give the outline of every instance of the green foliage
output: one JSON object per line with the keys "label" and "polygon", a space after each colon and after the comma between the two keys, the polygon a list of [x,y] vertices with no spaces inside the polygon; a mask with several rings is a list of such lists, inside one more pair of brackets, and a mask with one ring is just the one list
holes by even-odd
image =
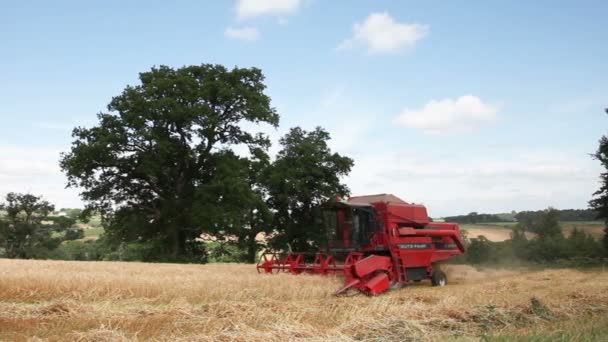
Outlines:
{"label": "green foliage", "polygon": [[521,256],[525,255],[529,242],[525,234],[525,230],[522,225],[517,225],[512,228],[511,238],[510,242],[512,250],[514,256]]}
{"label": "green foliage", "polygon": [[117,245],[113,240],[104,237],[101,241],[96,241],[96,250],[102,251],[101,256],[103,260],[110,261],[130,261],[153,262],[166,262],[168,261],[178,263],[205,263],[208,261],[207,254],[204,243],[196,240],[187,242],[184,246],[184,249],[178,257],[174,258],[168,257],[165,253],[165,241],[153,239],[146,240],[123,242]]}
{"label": "green foliage", "polygon": [[598,257],[602,255],[602,246],[590,235],[581,230],[575,228],[567,239],[568,252],[567,253],[569,257],[576,257],[580,258],[587,257]]}
{"label": "green foliage", "polygon": [[532,297],[531,300],[530,310],[531,310],[533,314],[537,316],[542,318],[549,319],[553,318],[554,314],[553,313],[540,299],[536,297]]}
{"label": "green foliage", "polygon": [[471,239],[470,243],[467,248],[466,259],[469,263],[478,264],[483,263],[489,261],[492,250],[492,244],[488,239],[483,236],[479,236],[479,237]]}
{"label": "green foliage", "polygon": [[63,213],[67,216],[75,220],[79,219],[83,211],[82,209],[76,208],[63,208],[59,210],[59,213]]}
{"label": "green foliage", "polygon": [[476,264],[511,264],[516,262],[516,260],[512,246],[509,240],[501,242],[493,242],[482,236],[471,239],[465,255],[465,259],[467,263]]}
{"label": "green foliage", "polygon": [[540,239],[557,239],[562,237],[563,239],[562,230],[559,224],[559,212],[553,208],[549,208],[539,215],[536,216],[532,221],[522,222],[521,224],[525,229],[538,235]]}
{"label": "green foliage", "polygon": [[568,241],[561,235],[557,236],[552,236],[544,238],[540,238],[532,239],[526,247],[526,249],[521,257],[531,261],[549,262],[553,262],[560,259],[564,259],[570,257],[569,253],[570,249],[567,243]]}
{"label": "green foliage", "polygon": [[[565,209],[561,210],[557,210],[558,214],[558,220],[563,222],[568,221],[575,222],[592,221],[596,220],[598,214],[596,210],[590,209]],[[517,221],[524,224],[528,224],[532,222],[542,215],[544,211],[540,210],[541,211],[523,211],[516,214],[515,217]]]}
{"label": "green foliage", "polygon": [[267,193],[265,185],[262,180],[262,175],[270,165],[269,157],[262,149],[252,150],[252,155],[249,159],[236,156],[232,151],[225,151],[217,156],[219,160],[215,163],[217,167],[214,178],[207,184],[197,189],[197,205],[201,204],[205,207],[195,207],[195,220],[199,225],[208,227],[207,233],[220,241],[228,238],[232,248],[237,248],[245,252],[245,257],[239,257],[239,261],[255,262],[256,251],[263,246],[256,238],[260,233],[271,233],[272,214],[265,200]]}
{"label": "green foliage", "polygon": [[111,254],[111,251],[108,245],[104,243],[104,239],[99,239],[97,240],[81,240],[65,241],[51,254],[50,258],[54,259],[88,261],[97,261],[104,260],[105,256]]}
{"label": "green foliage", "polygon": [[603,245],[605,255],[608,256],[608,136],[602,136],[600,140],[598,149],[593,156],[596,159],[602,164],[604,171],[600,175],[600,187],[594,194],[594,198],[589,202],[589,206],[593,209],[597,211],[597,218],[604,220],[606,227],[604,230]]}
{"label": "green foliage", "polygon": [[350,189],[340,180],[349,173],[353,164],[353,160],[337,153],[332,153],[327,143],[330,138],[329,133],[319,127],[312,131],[308,132],[296,126],[280,140],[282,147],[275,161],[265,173],[265,183],[268,188],[269,200],[269,206],[274,212],[273,228],[279,233],[272,241],[272,245],[285,250],[289,245],[293,250],[306,251],[316,250],[325,240],[325,234],[315,218],[315,209],[323,203],[336,196],[347,196]]}
{"label": "green foliage", "polygon": [[[121,243],[117,245],[102,235],[99,239],[93,240],[76,240],[63,242],[50,256],[50,258],[68,260],[95,261],[99,261],[103,260],[110,261],[143,261],[152,262],[163,261],[163,259],[157,255],[159,249],[158,244],[153,241]],[[205,258],[205,252],[196,256],[198,258]],[[176,261],[191,262],[188,259],[184,260],[178,260]]]}
{"label": "green foliage", "polygon": [[[200,237],[227,242],[221,245],[211,244],[209,254],[213,260],[237,259],[253,262],[262,244],[257,238],[260,234],[274,235],[273,244],[282,248],[289,244],[298,249],[307,250],[320,244],[324,235],[313,219],[314,208],[331,197],[348,195],[348,189],[339,180],[351,170],[353,160],[331,152],[327,145],[329,134],[320,127],[310,133],[295,127],[281,140],[282,149],[273,163],[267,154],[269,139],[261,134],[253,135],[242,128],[248,123],[278,125],[279,116],[270,105],[270,99],[265,93],[264,77],[258,68],[226,70],[223,66],[205,64],[174,69],[162,66],[140,74],[140,84],[127,87],[108,104],[108,112],[98,114],[99,123],[91,128],[78,127],[73,132],[74,141],[70,152],[62,155],[61,166],[68,176],[69,186],[85,189],[81,195],[88,205],[80,218],[90,217],[94,213],[103,219],[105,244],[111,247],[107,257],[122,260],[157,260],[176,261],[199,260],[201,255],[206,255]],[[248,147],[249,156],[238,155],[232,149],[236,145]]]}
{"label": "green foliage", "polygon": [[[99,212],[107,220],[106,235],[114,244],[125,244],[145,259],[158,258],[169,260],[183,260],[202,233],[214,233],[223,222],[197,220],[200,210],[212,210],[218,193],[207,194],[206,191],[214,191],[213,186],[225,164],[236,162],[237,158],[226,151],[232,145],[245,145],[252,151],[265,151],[269,145],[268,139],[261,134],[253,135],[242,128],[244,122],[278,125],[279,116],[270,105],[270,99],[265,93],[264,76],[258,68],[228,70],[224,66],[204,64],[176,69],[162,66],[140,74],[141,84],[127,87],[109,103],[107,113],[100,113],[98,126],[90,128],[77,127],[73,133],[74,141],[70,152],[62,156],[61,167],[67,174],[70,186],[84,189],[80,196],[88,203],[87,212]],[[214,213],[204,214],[199,216],[217,218]]]}
{"label": "green foliage", "polygon": [[237,262],[250,261],[246,249],[240,248],[237,244],[226,242],[214,241],[206,244],[209,260],[211,262]]}
{"label": "green foliage", "polygon": [[0,221],[0,255],[9,258],[46,258],[51,255],[51,251],[55,249],[64,241],[82,238],[83,234],[82,230],[73,227],[75,220],[68,217],[48,217],[55,208],[48,201],[44,201],[41,197],[27,194],[8,193],[6,197],[6,203],[0,205],[0,209],[6,211],[6,215]]}
{"label": "green foliage", "polygon": [[79,222],[85,223],[90,227],[95,229],[99,229],[103,230],[103,219],[102,217],[99,213],[91,212],[90,211],[85,214],[84,211],[79,218]]}
{"label": "green foliage", "polygon": [[[495,223],[502,222],[512,222],[516,221],[525,225],[528,225],[539,218],[544,213],[543,209],[539,211],[527,211],[497,214],[479,214],[475,212],[472,212],[466,215],[461,215],[444,217],[445,222],[453,222],[461,224]],[[597,211],[590,209],[568,209],[562,210],[552,209],[557,211],[558,220],[563,222],[566,221],[578,222],[587,221],[593,221],[597,219]]]}
{"label": "green foliage", "polygon": [[[511,239],[500,242],[492,242],[482,236],[470,241],[466,255],[466,261],[475,264],[508,264],[525,262],[552,263],[562,262],[566,260],[576,261],[575,264],[587,263],[587,260],[596,259],[602,257],[602,249],[599,243],[591,236],[579,229],[574,229],[568,238],[564,237],[557,221],[557,211],[549,208],[527,225],[519,224],[513,228]],[[535,238],[528,240],[524,233],[527,229],[538,234]]]}
{"label": "green foliage", "polygon": [[501,216],[494,214],[479,214],[476,212],[472,212],[466,215],[451,216],[443,218],[447,222],[453,222],[461,224],[474,224],[478,223],[501,222],[510,222],[513,220],[506,220]]}
{"label": "green foliage", "polygon": [[602,240],[603,243],[604,253],[607,257],[608,255],[608,226],[604,228],[604,236]]}
{"label": "green foliage", "polygon": [[84,236],[86,237],[97,238],[103,234],[104,233],[104,229],[102,228],[89,228],[83,230],[84,232]]}

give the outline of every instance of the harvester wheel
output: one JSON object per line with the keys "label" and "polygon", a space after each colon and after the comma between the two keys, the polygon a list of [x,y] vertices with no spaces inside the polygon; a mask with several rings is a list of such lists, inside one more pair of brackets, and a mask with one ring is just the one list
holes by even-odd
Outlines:
{"label": "harvester wheel", "polygon": [[447,285],[447,277],[443,271],[439,270],[435,270],[432,275],[431,277],[431,281],[433,286],[443,286]]}
{"label": "harvester wheel", "polygon": [[403,287],[403,283],[402,283],[394,280],[393,281],[392,280],[390,284],[390,288],[391,290],[395,289],[398,289]]}

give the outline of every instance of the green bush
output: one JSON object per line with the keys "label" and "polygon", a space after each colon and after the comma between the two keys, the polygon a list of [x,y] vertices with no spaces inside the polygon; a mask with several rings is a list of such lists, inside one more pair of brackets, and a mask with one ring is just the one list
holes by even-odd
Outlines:
{"label": "green bush", "polygon": [[76,240],[72,241],[67,241],[63,243],[56,249],[51,257],[53,259],[71,260],[90,261],[103,260],[106,250],[102,243],[95,240]]}
{"label": "green bush", "polygon": [[166,242],[155,240],[135,242],[126,242],[120,243],[117,247],[113,244],[107,244],[113,248],[108,250],[102,260],[115,261],[131,261],[154,262],[198,263],[206,263],[208,259],[204,242],[194,241],[187,243],[182,254],[177,257],[173,257],[166,249]]}
{"label": "green bush", "polygon": [[209,256],[209,262],[245,262],[247,259],[247,254],[245,250],[239,248],[234,244],[223,242],[212,242],[208,242],[206,246]]}
{"label": "green bush", "polygon": [[[601,243],[583,231],[574,229],[568,238],[564,237],[555,216],[555,211],[549,210],[542,215],[530,226],[525,227],[521,225],[513,227],[512,239],[500,242],[492,242],[482,236],[470,239],[465,257],[466,262],[473,264],[499,264],[530,263],[590,266],[600,264],[604,262],[601,258],[604,253]],[[537,232],[537,236],[529,241],[526,237],[523,230],[532,230]]]}

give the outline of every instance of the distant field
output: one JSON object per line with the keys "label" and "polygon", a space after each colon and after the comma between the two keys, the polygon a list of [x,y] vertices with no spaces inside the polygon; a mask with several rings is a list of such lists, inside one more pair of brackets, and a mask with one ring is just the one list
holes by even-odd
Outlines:
{"label": "distant field", "polygon": [[[469,238],[474,238],[483,235],[491,241],[502,241],[510,239],[511,228],[517,224],[516,222],[498,222],[494,223],[472,224],[461,224],[460,227],[468,232]],[[560,225],[562,226],[564,234],[568,236],[572,230],[576,227],[599,239],[603,236],[604,223],[600,221],[582,221],[580,222],[561,222]],[[104,231],[102,227],[97,227],[95,228],[89,227],[84,230],[86,240],[87,239],[97,239]],[[530,238],[534,237],[534,234],[527,232],[526,236]]]}
{"label": "distant field", "polygon": [[[496,242],[503,241],[510,239],[512,230],[509,228],[503,226],[486,224],[464,224],[460,225],[461,229],[467,231],[469,238],[476,238],[482,235],[488,239],[488,240]],[[526,237],[531,238],[536,235],[532,233],[526,232]]]}
{"label": "distant field", "polygon": [[595,237],[599,238],[603,237],[604,233],[604,223],[601,221],[583,221],[581,222],[565,222],[561,223],[564,232],[567,236],[575,228],[582,230]]}
{"label": "distant field", "polygon": [[[511,229],[516,223],[514,222],[499,222],[495,223],[465,224],[460,225],[460,227],[468,232],[468,238],[474,238],[483,235],[491,241],[502,241],[510,239]],[[582,221],[578,222],[559,222],[565,235],[568,236],[575,227],[599,239],[603,236],[604,223],[601,221]],[[527,232],[526,235],[529,239],[535,234]]]}
{"label": "distant field", "polygon": [[104,229],[102,228],[86,228],[88,229],[84,229],[84,232],[85,238],[92,239],[97,239],[104,231]]}
{"label": "distant field", "polygon": [[468,266],[445,266],[450,282],[446,288],[433,287],[426,281],[375,297],[358,294],[348,297],[333,297],[332,292],[342,284],[342,278],[286,274],[272,275],[258,274],[253,265],[235,264],[184,265],[165,264],[15,260],[0,259],[0,341],[134,341],[262,341],[313,340],[350,341],[442,341],[446,340],[467,341],[510,340],[543,337],[534,341],[557,340],[608,341],[608,272],[600,270],[579,271],[570,269],[555,269],[542,271],[518,270],[477,270]]}
{"label": "distant field", "polygon": [[101,222],[101,216],[99,215],[92,215],[87,223],[88,226],[94,228],[101,228],[102,223]]}
{"label": "distant field", "polygon": [[516,223],[518,222],[489,222],[483,224],[494,226],[508,227],[512,227],[518,224]]}

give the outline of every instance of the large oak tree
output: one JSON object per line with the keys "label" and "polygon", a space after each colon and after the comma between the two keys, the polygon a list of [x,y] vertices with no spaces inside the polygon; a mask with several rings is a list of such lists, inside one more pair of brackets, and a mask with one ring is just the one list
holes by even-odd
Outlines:
{"label": "large oak tree", "polygon": [[130,241],[156,241],[167,256],[176,259],[186,255],[190,244],[203,233],[213,229],[214,222],[203,222],[195,219],[194,207],[199,212],[214,203],[204,203],[205,199],[215,198],[200,192],[219,178],[217,172],[223,168],[220,164],[233,160],[226,157],[226,150],[236,144],[246,145],[252,150],[266,150],[269,144],[268,138],[260,134],[254,135],[243,129],[243,123],[266,123],[276,127],[280,118],[265,93],[264,76],[257,68],[234,68],[230,70],[220,65],[203,64],[175,69],[166,66],[156,67],[140,74],[140,84],[126,87],[122,93],[111,100],[107,112],[98,113],[99,124],[90,128],[77,127],[73,132],[74,141],[70,151],[62,156],[61,166],[68,176],[69,186],[83,188],[81,196],[87,203],[87,209],[102,212],[107,220],[107,235],[111,240]]}

